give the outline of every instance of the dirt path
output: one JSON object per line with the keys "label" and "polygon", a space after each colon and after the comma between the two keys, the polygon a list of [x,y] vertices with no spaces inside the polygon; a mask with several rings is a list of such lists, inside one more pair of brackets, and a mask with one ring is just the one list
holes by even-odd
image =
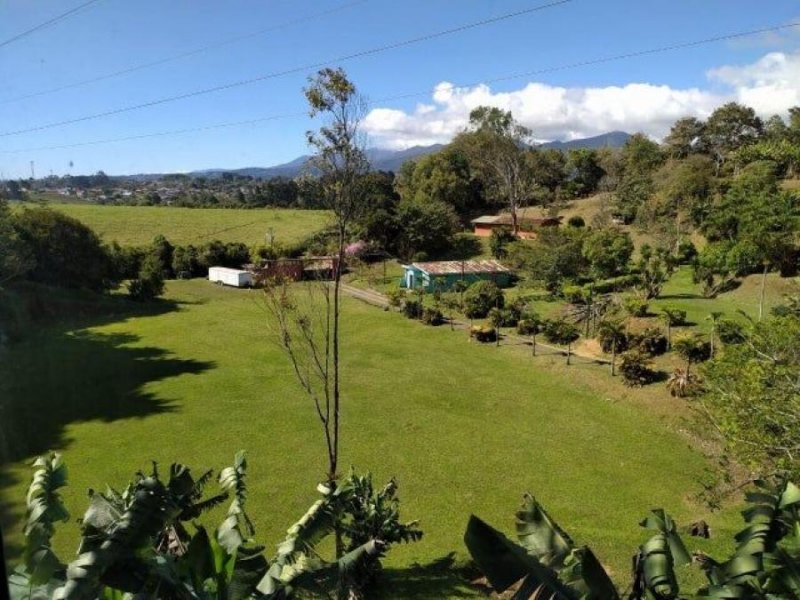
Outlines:
{"label": "dirt path", "polygon": [[[387,297],[375,290],[359,288],[342,283],[341,288],[342,292],[352,297],[374,306],[386,309],[390,306]],[[579,359],[583,362],[606,366],[611,365],[609,360],[581,352],[577,352],[573,349],[570,353],[572,359]],[[505,332],[501,336],[501,340],[507,345],[512,344],[532,346],[532,341],[527,337]],[[536,340],[537,352],[544,349],[548,355],[559,354],[566,357],[566,349]],[[449,318],[448,323],[455,329],[468,331],[471,323]]]}

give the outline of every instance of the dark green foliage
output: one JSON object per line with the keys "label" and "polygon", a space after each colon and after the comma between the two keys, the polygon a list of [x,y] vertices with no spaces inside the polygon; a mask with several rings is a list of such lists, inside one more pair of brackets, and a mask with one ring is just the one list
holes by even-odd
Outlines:
{"label": "dark green foliage", "polygon": [[423,312],[423,308],[422,303],[418,300],[410,299],[406,299],[403,303],[401,309],[403,313],[407,318],[412,319],[418,319],[422,318]]}
{"label": "dark green foliage", "polygon": [[614,205],[613,209],[614,215],[624,223],[629,224],[633,222],[641,208],[654,192],[655,188],[650,174],[636,173],[626,174],[622,179],[616,189],[614,196]]}
{"label": "dark green foliage", "polygon": [[500,228],[498,229],[493,229],[489,241],[490,250],[493,257],[500,259],[507,257],[507,246],[511,243],[515,242],[517,238],[513,234],[510,229],[504,228]]}
{"label": "dark green foliage", "polygon": [[630,345],[630,337],[622,324],[611,321],[602,321],[598,327],[597,338],[604,353],[620,353],[626,351]]}
{"label": "dark green foliage", "polygon": [[647,315],[649,304],[647,299],[637,295],[634,295],[623,298],[623,307],[628,314],[633,317],[643,317]]}
{"label": "dark green foliage", "polygon": [[711,357],[711,344],[705,337],[700,334],[691,334],[675,340],[672,345],[674,351],[680,355],[689,365],[706,361]]}
{"label": "dark green foliage", "polygon": [[543,322],[542,333],[547,340],[553,343],[563,345],[569,345],[578,339],[580,334],[578,329],[575,325],[564,319],[548,319]]}
{"label": "dark green foliage", "polygon": [[593,274],[598,278],[606,278],[620,275],[626,271],[634,248],[629,233],[610,228],[592,231],[584,241],[582,249],[583,255],[589,262]]}
{"label": "dark green foliage", "polygon": [[439,309],[429,307],[425,307],[422,311],[420,319],[424,324],[434,326],[438,326],[444,323],[444,317],[442,313]]}
{"label": "dark green foliage", "polygon": [[6,201],[0,198],[0,288],[6,282],[25,274],[34,267],[34,258],[29,248],[19,239],[19,235],[14,227],[14,218]]}
{"label": "dark green foliage", "polygon": [[[727,447],[739,461],[757,473],[768,474],[778,470],[796,476],[800,471],[795,450],[800,444],[800,430],[797,426],[800,409],[796,384],[800,379],[800,355],[797,341],[800,337],[800,318],[790,315],[766,317],[763,321],[751,324],[743,331],[745,338],[742,343],[728,345],[701,369],[708,393],[703,397],[706,414],[722,434]],[[692,343],[688,349],[694,352]]]}
{"label": "dark green foliage", "polygon": [[128,287],[129,295],[133,300],[140,301],[150,301],[163,294],[164,288],[164,280],[162,264],[158,257],[154,254],[148,254],[143,260],[137,277],[129,282]]}
{"label": "dark green foliage", "polygon": [[[247,462],[240,451],[233,465],[222,470],[219,477],[221,493],[205,499],[203,490],[211,478],[210,470],[195,480],[187,466],[171,464],[168,479],[162,479],[155,464],[149,476],[141,473],[122,491],[90,492],[90,504],[81,521],[81,537],[77,558],[65,567],[50,546],[55,524],[69,518],[57,490],[66,484],[66,470],[58,455],[38,459],[29,491],[23,562],[10,578],[10,590],[14,600],[55,597],[71,600],[121,597],[128,594],[144,598],[201,598],[221,600],[286,600],[298,592],[346,593],[351,598],[366,593],[381,571],[380,560],[394,544],[415,542],[423,536],[416,522],[401,522],[395,480],[375,491],[371,477],[352,474],[335,488],[319,486],[321,497],[288,532],[271,561],[266,561],[264,546],[253,543],[255,530],[245,510]],[[222,523],[211,536],[203,526],[188,524],[230,497],[231,501]],[[323,560],[319,544],[337,530],[341,535],[343,554],[330,562]]]}
{"label": "dark green foliage", "polygon": [[600,165],[597,151],[590,149],[573,149],[568,152],[568,158],[567,167],[568,178],[567,182],[564,186],[566,191],[575,196],[585,196],[594,193],[597,189],[599,183],[605,173]]}
{"label": "dark green foliage", "polygon": [[44,208],[29,208],[23,210],[14,218],[13,225],[20,243],[24,245],[32,261],[32,266],[27,275],[31,280],[61,287],[74,288],[85,288],[97,291],[108,289],[111,284],[110,278],[112,267],[110,258],[97,235],[90,229],[77,220],[58,212]]}
{"label": "dark green foliage", "polygon": [[479,342],[484,343],[496,342],[498,338],[498,332],[493,326],[477,325],[470,328],[470,338],[474,339]]}
{"label": "dark green foliage", "polygon": [[396,217],[399,228],[394,244],[394,250],[399,257],[406,260],[419,253],[425,253],[431,257],[449,250],[452,242],[452,237],[459,227],[457,215],[451,205],[438,201],[422,201],[413,199],[411,200],[401,200],[397,207]]}
{"label": "dark green foliage", "polygon": [[649,327],[638,333],[629,335],[629,346],[636,349],[643,354],[650,357],[657,356],[663,354],[667,351],[668,341],[665,335],[657,328]]}
{"label": "dark green foliage", "polygon": [[656,373],[652,368],[650,359],[644,354],[636,350],[631,350],[622,354],[618,370],[625,384],[631,387],[640,387],[652,383],[656,378]]}
{"label": "dark green foliage", "polygon": [[536,240],[531,244],[520,245],[521,249],[509,253],[514,260],[508,261],[516,265],[534,281],[543,283],[548,291],[554,292],[559,289],[565,280],[575,279],[587,273],[589,264],[582,251],[585,234],[585,229],[563,228],[543,228],[539,233]]}
{"label": "dark green foliage", "polygon": [[698,254],[697,248],[695,246],[690,240],[684,240],[679,243],[674,256],[676,263],[680,265],[686,265],[690,264],[694,261]]}
{"label": "dark green foliage", "polygon": [[492,308],[503,308],[505,305],[505,299],[502,291],[493,281],[478,281],[469,286],[463,296],[463,309],[465,316],[472,319],[477,318],[485,318],[489,313]]}
{"label": "dark green foliage", "polygon": [[728,319],[721,319],[716,325],[716,333],[720,340],[725,344],[731,345],[743,343],[746,339],[745,329],[743,325],[735,321]]}
{"label": "dark green foliage", "polygon": [[517,322],[517,327],[516,329],[518,334],[528,336],[534,336],[541,333],[543,324],[541,318],[534,314],[528,313],[524,315],[524,317]]}
{"label": "dark green foliage", "polygon": [[570,227],[577,228],[581,228],[585,227],[585,220],[579,215],[573,215],[568,219],[567,224]]}

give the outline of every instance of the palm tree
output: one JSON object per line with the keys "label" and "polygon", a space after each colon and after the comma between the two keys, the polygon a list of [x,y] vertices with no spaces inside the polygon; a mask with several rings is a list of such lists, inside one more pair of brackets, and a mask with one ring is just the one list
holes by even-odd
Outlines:
{"label": "palm tree", "polygon": [[611,341],[611,351],[612,355],[611,362],[611,374],[615,377],[615,365],[617,349],[626,339],[626,329],[622,321],[603,320],[598,327],[598,334]]}
{"label": "palm tree", "polygon": [[673,308],[666,307],[661,310],[663,319],[667,328],[667,349],[671,349],[671,328],[682,323],[685,319],[686,314],[685,311]]}
{"label": "palm tree", "polygon": [[710,341],[710,357],[713,358],[715,353],[715,339],[718,329],[720,320],[724,313],[719,311],[713,311],[705,318],[710,321],[712,325],[711,329],[709,341]]}

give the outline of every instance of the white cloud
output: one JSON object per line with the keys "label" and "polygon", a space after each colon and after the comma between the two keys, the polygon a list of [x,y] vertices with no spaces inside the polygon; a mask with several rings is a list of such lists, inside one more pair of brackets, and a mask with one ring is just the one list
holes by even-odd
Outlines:
{"label": "white cloud", "polygon": [[376,146],[400,149],[412,146],[446,142],[465,127],[470,110],[482,104],[510,110],[519,121],[532,129],[535,137],[541,140],[582,138],[615,130],[632,132],[641,131],[657,139],[662,138],[676,119],[686,116],[705,118],[718,106],[727,101],[735,100],[754,107],[761,115],[785,114],[790,106],[800,105],[800,52],[792,54],[774,52],[749,65],[720,67],[709,72],[708,77],[720,89],[706,90],[697,88],[681,89],[647,83],[632,83],[622,86],[570,88],[532,82],[517,90],[508,92],[494,92],[485,84],[461,88],[445,81],[437,85],[432,94],[432,103],[419,104],[412,112],[379,107],[371,111],[365,120],[365,128]]}

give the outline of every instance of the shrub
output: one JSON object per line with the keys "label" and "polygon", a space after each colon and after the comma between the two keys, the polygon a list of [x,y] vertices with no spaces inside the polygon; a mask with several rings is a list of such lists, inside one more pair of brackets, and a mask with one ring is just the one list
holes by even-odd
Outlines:
{"label": "shrub", "polygon": [[629,346],[634,347],[644,354],[651,357],[661,355],[667,351],[668,341],[665,335],[657,328],[650,327],[645,329],[639,333],[629,336]]}
{"label": "shrub", "polygon": [[686,324],[686,318],[687,314],[685,310],[672,308],[663,308],[662,312],[664,319],[670,326],[681,326]]}
{"label": "shrub", "polygon": [[575,325],[563,319],[550,319],[543,322],[542,332],[545,338],[552,343],[563,345],[567,345],[577,340],[579,336],[579,331]]}
{"label": "shrub", "polygon": [[567,223],[568,227],[579,228],[585,227],[585,222],[584,218],[578,215],[574,215],[568,219]]}
{"label": "shrub", "polygon": [[397,308],[401,308],[404,300],[406,296],[406,290],[399,288],[394,288],[385,292],[388,302],[391,307]]}
{"label": "shrub", "polygon": [[536,319],[525,318],[518,321],[516,329],[517,333],[520,335],[530,336],[537,335],[541,332],[542,325],[540,320]]}
{"label": "shrub", "polygon": [[648,307],[649,306],[647,300],[641,297],[635,295],[624,298],[623,303],[623,307],[628,314],[633,317],[643,317],[647,315]]}
{"label": "shrub", "polygon": [[[601,346],[602,351],[608,354],[615,350],[618,353],[622,353],[629,349],[630,345],[630,335],[626,333],[622,333],[621,335],[616,335],[611,328],[601,327],[598,328],[597,334],[597,338]],[[614,350],[614,342],[616,339],[616,347]]]}
{"label": "shrub", "polygon": [[717,335],[724,344],[733,345],[743,343],[746,339],[746,334],[744,328],[740,323],[727,319],[721,319],[717,324],[716,329]]}
{"label": "shrub", "polygon": [[684,265],[688,265],[692,263],[698,255],[698,251],[695,245],[690,241],[686,240],[679,243],[674,257],[677,264]]}
{"label": "shrub", "polygon": [[589,295],[589,291],[584,286],[572,285],[564,285],[561,290],[561,294],[566,301],[572,304],[581,304],[585,303]]}
{"label": "shrub", "polygon": [[488,281],[479,281],[472,284],[466,291],[463,298],[464,304],[464,314],[469,318],[485,318],[492,308],[503,308],[505,303],[503,292],[494,282]]}
{"label": "shrub", "polygon": [[164,282],[162,267],[159,257],[154,254],[149,254],[144,259],[137,278],[130,281],[128,285],[129,296],[134,300],[139,301],[150,301],[163,294]]}
{"label": "shrub", "polygon": [[508,244],[515,242],[517,238],[513,234],[510,229],[504,228],[493,229],[489,241],[489,245],[492,256],[499,259],[507,257],[507,248]]}
{"label": "shrub", "polygon": [[681,368],[676,368],[667,380],[667,389],[673,397],[687,397],[697,395],[701,390],[701,385],[698,377],[687,369]]}
{"label": "shrub", "polygon": [[112,275],[112,262],[98,235],[83,223],[58,211],[38,207],[23,210],[13,218],[12,224],[15,231],[15,237],[30,257],[32,266],[27,275],[29,279],[50,285],[69,288],[83,288],[95,291],[102,291],[110,287]]}
{"label": "shrub", "polygon": [[497,332],[495,328],[488,325],[478,325],[470,327],[470,337],[481,343],[495,342],[497,339]]}
{"label": "shrub", "polygon": [[438,326],[444,323],[444,319],[443,315],[441,311],[437,309],[429,307],[423,307],[421,315],[421,320],[424,324],[434,326]]}
{"label": "shrub", "polygon": [[421,302],[417,300],[411,299],[406,299],[402,305],[402,311],[405,316],[410,319],[421,319],[423,312],[423,307]]}
{"label": "shrub", "polygon": [[621,291],[641,284],[641,275],[634,273],[611,278],[594,281],[591,285],[593,292],[601,294]]}
{"label": "shrub", "polygon": [[680,338],[673,343],[673,348],[687,363],[687,370],[690,365],[694,363],[703,362],[709,359],[711,355],[711,343],[699,334],[685,336]]}
{"label": "shrub", "polygon": [[479,237],[467,232],[462,232],[454,235],[450,252],[454,259],[465,259],[480,255],[484,251]]}
{"label": "shrub", "polygon": [[648,357],[635,349],[622,354],[618,370],[625,384],[632,387],[640,387],[652,383],[655,379],[656,375],[655,371],[651,368],[652,363]]}

